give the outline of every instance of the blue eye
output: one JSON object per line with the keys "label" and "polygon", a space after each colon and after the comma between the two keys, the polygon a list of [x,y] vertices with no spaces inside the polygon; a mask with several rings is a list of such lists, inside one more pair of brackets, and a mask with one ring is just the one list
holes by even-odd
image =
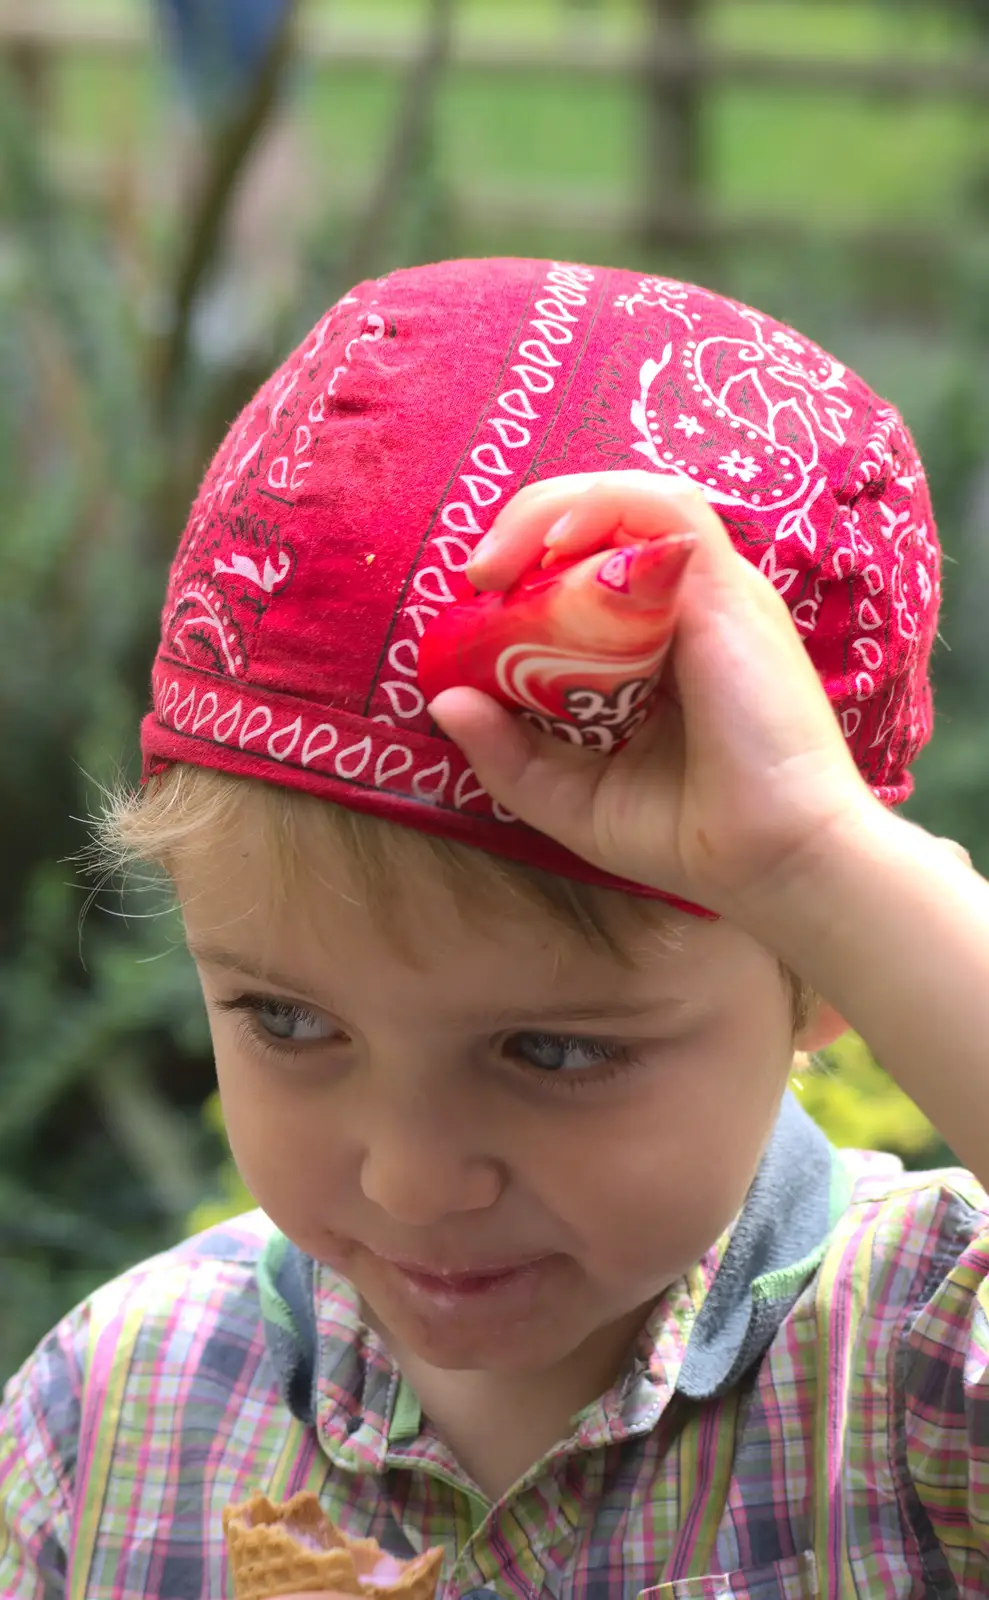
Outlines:
{"label": "blue eye", "polygon": [[257,1007],[256,1014],[260,1026],[274,1038],[295,1043],[303,1043],[327,1037],[329,1032],[327,1026],[314,1012],[302,1007],[279,1001],[271,1001]]}
{"label": "blue eye", "polygon": [[218,1009],[241,1014],[251,1029],[261,1040],[272,1041],[290,1045],[304,1045],[331,1039],[336,1030],[324,1019],[308,1008],[262,995],[244,995],[233,1001],[218,1001]]}
{"label": "blue eye", "polygon": [[515,1034],[506,1044],[506,1051],[529,1066],[551,1073],[585,1072],[603,1064],[611,1064],[626,1059],[627,1053],[621,1045],[595,1039],[530,1032]]}

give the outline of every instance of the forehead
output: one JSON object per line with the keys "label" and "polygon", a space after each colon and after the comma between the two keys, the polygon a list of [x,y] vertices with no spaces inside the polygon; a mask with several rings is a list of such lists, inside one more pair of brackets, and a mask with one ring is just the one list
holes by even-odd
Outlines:
{"label": "forehead", "polygon": [[175,880],[191,942],[249,953],[253,964],[284,971],[288,952],[295,968],[327,960],[347,968],[370,967],[381,976],[405,967],[420,978],[435,969],[502,973],[515,967],[545,976],[576,964],[587,970],[621,965],[617,957],[598,949],[545,909],[512,892],[509,883],[497,890],[479,877],[473,885],[467,868],[456,890],[429,856],[412,850],[406,862],[357,860],[339,840],[321,838],[318,849],[287,849],[284,841],[265,840],[263,831],[240,825],[213,849],[199,851],[176,868]]}
{"label": "forehead", "polygon": [[576,1018],[582,1006],[589,1021],[596,1010],[646,1003],[698,1004],[715,994],[742,993],[774,965],[769,955],[726,923],[713,924],[687,917],[652,928],[637,924],[629,930],[627,960],[590,943],[544,910],[507,891],[498,903],[458,895],[421,861],[404,882],[392,883],[386,904],[372,904],[365,875],[340,846],[327,838],[316,855],[302,856],[288,869],[257,828],[232,828],[216,848],[186,861],[175,873],[192,951],[222,952],[245,973],[260,976],[274,988],[309,995],[329,1006],[345,1000],[403,1014],[442,1010],[444,1017],[492,1015],[504,1006],[534,1011],[564,1002]]}

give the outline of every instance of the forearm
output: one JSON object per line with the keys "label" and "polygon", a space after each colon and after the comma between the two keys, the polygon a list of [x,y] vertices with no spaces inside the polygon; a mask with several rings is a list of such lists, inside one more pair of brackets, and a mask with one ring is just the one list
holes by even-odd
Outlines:
{"label": "forearm", "polygon": [[753,931],[823,995],[865,1039],[878,1058],[936,1126],[958,1156],[989,1188],[989,883],[951,854],[943,843],[875,807],[833,839],[821,839],[815,851],[752,913]]}

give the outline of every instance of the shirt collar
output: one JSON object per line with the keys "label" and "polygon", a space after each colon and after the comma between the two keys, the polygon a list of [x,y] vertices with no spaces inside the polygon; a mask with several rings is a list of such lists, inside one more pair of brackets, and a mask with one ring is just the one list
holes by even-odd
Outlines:
{"label": "shirt collar", "polygon": [[676,1388],[693,1401],[711,1399],[726,1392],[762,1356],[822,1258],[829,1235],[850,1201],[851,1182],[840,1156],[792,1095],[787,1094],[760,1166],[692,1330]]}
{"label": "shirt collar", "polygon": [[[589,1448],[653,1427],[674,1391],[695,1402],[724,1395],[763,1354],[821,1259],[828,1235],[849,1199],[849,1181],[839,1156],[795,1100],[787,1095],[742,1211],[732,1227],[685,1277],[672,1286],[650,1318],[625,1377],[615,1389],[575,1418],[574,1446]],[[401,1379],[380,1339],[361,1319],[358,1297],[348,1284],[276,1233],[270,1239],[259,1267],[259,1285],[267,1340],[285,1402],[298,1419],[316,1426],[325,1449],[343,1466],[374,1469],[383,1466],[396,1406],[401,1401]]]}

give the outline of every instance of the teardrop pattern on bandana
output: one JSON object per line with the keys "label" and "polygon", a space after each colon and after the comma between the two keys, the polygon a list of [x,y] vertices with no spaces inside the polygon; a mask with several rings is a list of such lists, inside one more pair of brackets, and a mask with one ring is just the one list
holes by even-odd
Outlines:
{"label": "teardrop pattern on bandana", "polygon": [[290,724],[272,734],[268,740],[267,747],[268,753],[281,763],[288,760],[292,754],[299,740],[302,730],[302,719],[300,715]]}
{"label": "teardrop pattern on bandana", "polygon": [[462,572],[466,567],[473,552],[473,546],[469,545],[465,540],[454,535],[437,535],[434,541],[442,556],[445,567],[452,572]]}
{"label": "teardrop pattern on bandana", "polygon": [[415,775],[412,781],[412,792],[417,798],[434,803],[442,799],[450,777],[450,760],[445,756],[441,761],[436,763]]}
{"label": "teardrop pattern on bandana", "polygon": [[234,737],[243,709],[242,701],[239,697],[235,704],[221,716],[217,717],[214,723],[212,736],[217,742],[224,744]]}
{"label": "teardrop pattern on bandana", "polygon": [[370,731],[344,744],[351,729],[362,726],[360,719],[343,716],[333,722],[319,717],[317,708],[301,709],[293,720],[269,732],[275,722],[275,708],[259,700],[245,712],[244,697],[231,690],[202,689],[191,672],[181,678],[163,673],[156,667],[153,680],[154,709],[162,724],[180,734],[185,726],[225,749],[242,750],[258,762],[270,761],[279,768],[289,765],[371,791],[380,791],[452,811],[467,811],[494,821],[492,801],[456,747],[437,757],[438,740],[418,738],[414,746],[395,739],[393,728],[363,723]]}
{"label": "teardrop pattern on bandana", "polygon": [[371,758],[372,750],[372,737],[368,735],[357,743],[341,751],[337,756],[335,762],[335,770],[338,775],[349,780],[356,779],[362,774]]}
{"label": "teardrop pattern on bandana", "polygon": [[425,709],[425,699],[420,689],[415,685],[406,681],[394,680],[384,682],[381,686],[395,714],[404,721],[420,716]]}
{"label": "teardrop pattern on bandana", "polygon": [[246,749],[251,742],[266,735],[271,727],[273,719],[272,710],[266,705],[257,705],[250,712],[241,729],[238,741],[241,749]]}
{"label": "teardrop pattern on bandana", "polygon": [[873,672],[879,671],[883,663],[883,651],[877,640],[873,637],[863,637],[853,641],[851,650],[858,656],[864,667]]}
{"label": "teardrop pattern on bandana", "polygon": [[871,699],[876,691],[875,679],[866,671],[855,674],[855,686],[856,696],[859,701],[865,701]]}
{"label": "teardrop pattern on bandana", "polygon": [[197,733],[203,728],[215,720],[218,708],[218,702],[215,694],[211,691],[203,695],[192,721],[192,732]]}
{"label": "teardrop pattern on bandana", "polygon": [[437,606],[415,605],[408,605],[403,608],[403,614],[412,621],[417,637],[421,638],[429,619],[433,618],[439,614]]}
{"label": "teardrop pattern on bandana", "polygon": [[441,604],[451,603],[455,597],[444,571],[435,565],[420,569],[413,581],[413,589],[426,600]]}
{"label": "teardrop pattern on bandana", "polygon": [[413,764],[412,754],[407,746],[399,744],[389,744],[378,757],[375,766],[375,786],[379,788],[388,788],[406,773]]}
{"label": "teardrop pattern on bandana", "polygon": [[[505,503],[522,487],[539,447],[556,417],[560,392],[567,382],[581,351],[573,330],[586,328],[590,320],[590,292],[598,276],[592,269],[548,262],[527,320],[512,330],[513,343],[507,369],[519,382],[505,386],[492,407],[488,402],[459,455],[460,468],[439,511],[438,528],[420,551],[410,583],[414,596],[439,609],[453,604],[465,592],[462,575],[476,543]],[[370,703],[376,707],[385,699],[389,709],[418,733],[429,731],[424,699],[415,707],[396,690],[394,679],[378,681]],[[414,601],[400,608],[389,634],[389,643],[424,632],[425,608],[417,614]],[[558,329],[559,337],[547,337],[547,329]]]}
{"label": "teardrop pattern on bandana", "polygon": [[395,641],[390,647],[388,653],[388,664],[393,670],[415,680],[418,668],[418,653],[416,640],[406,638]]}
{"label": "teardrop pattern on bandana", "polygon": [[180,731],[184,729],[193,711],[195,702],[195,692],[191,689],[174,713],[174,725]]}
{"label": "teardrop pattern on bandana", "polygon": [[333,724],[326,722],[320,722],[313,728],[304,741],[301,760],[302,767],[307,768],[331,754],[338,742],[339,736]]}
{"label": "teardrop pattern on bandana", "polygon": [[480,784],[472,767],[467,767],[457,781],[454,791],[454,805],[458,810],[463,808],[473,799],[487,798],[487,792]]}
{"label": "teardrop pattern on bandana", "polygon": [[512,475],[513,468],[508,465],[502,452],[498,445],[490,441],[487,441],[475,447],[471,454],[471,460],[480,471],[494,477],[508,477]]}

